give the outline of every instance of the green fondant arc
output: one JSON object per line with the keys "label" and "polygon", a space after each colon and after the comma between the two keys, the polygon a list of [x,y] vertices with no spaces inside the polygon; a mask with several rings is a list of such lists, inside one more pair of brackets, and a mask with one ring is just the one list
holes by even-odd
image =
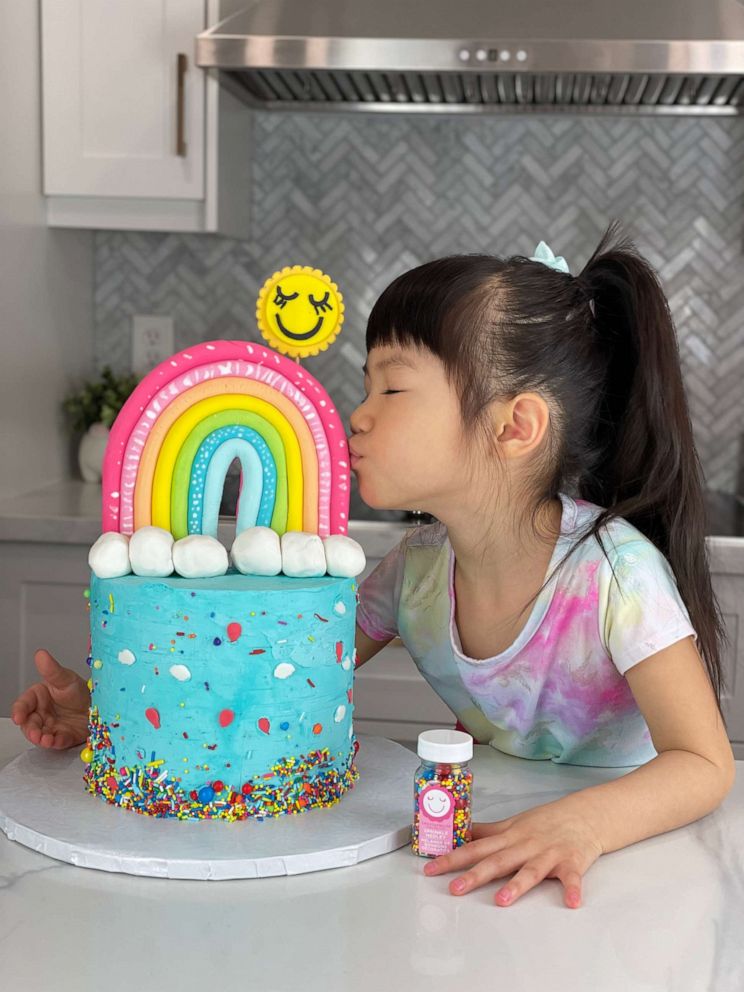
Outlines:
{"label": "green fondant arc", "polygon": [[285,448],[278,431],[262,416],[245,410],[229,409],[207,416],[191,431],[181,448],[176,459],[171,486],[171,524],[174,537],[178,539],[188,535],[188,496],[192,467],[201,443],[213,431],[221,427],[239,424],[256,430],[266,441],[275,463],[277,472],[276,500],[270,526],[280,535],[287,531],[288,485]]}

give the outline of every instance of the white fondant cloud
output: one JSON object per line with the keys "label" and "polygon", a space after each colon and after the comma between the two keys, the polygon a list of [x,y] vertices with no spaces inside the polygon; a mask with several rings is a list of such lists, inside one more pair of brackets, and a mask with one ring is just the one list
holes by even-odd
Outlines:
{"label": "white fondant cloud", "polygon": [[173,546],[173,564],[178,574],[186,578],[204,578],[224,575],[228,567],[228,557],[226,549],[217,539],[210,536],[193,534],[176,541]]}
{"label": "white fondant cloud", "polygon": [[282,569],[282,559],[279,535],[269,527],[251,527],[240,532],[233,543],[230,554],[233,565],[243,574],[252,574],[266,576],[278,575]]}
{"label": "white fondant cloud", "polygon": [[310,577],[321,576],[326,573],[326,562],[322,539],[316,534],[300,531],[289,531],[281,536],[282,569],[284,574],[293,577]]}
{"label": "white fondant cloud", "polygon": [[131,570],[129,555],[129,536],[115,532],[106,532],[97,539],[90,549],[88,557],[88,564],[98,578],[114,578],[129,574]]}
{"label": "white fondant cloud", "polygon": [[360,544],[346,535],[331,535],[323,539],[328,574],[338,577],[355,577],[364,570],[366,563],[365,554]]}
{"label": "white fondant cloud", "polygon": [[147,525],[136,530],[132,535],[129,542],[129,554],[132,570],[135,574],[146,577],[165,577],[172,574],[174,566],[172,555],[174,540],[172,534],[163,528]]}

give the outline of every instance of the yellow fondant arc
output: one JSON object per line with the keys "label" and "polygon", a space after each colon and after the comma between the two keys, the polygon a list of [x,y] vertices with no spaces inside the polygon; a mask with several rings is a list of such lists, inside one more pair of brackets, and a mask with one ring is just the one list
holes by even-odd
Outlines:
{"label": "yellow fondant arc", "polygon": [[[199,401],[187,408],[174,422],[164,439],[158,456],[152,483],[152,524],[171,531],[170,509],[171,501],[171,489],[175,464],[179,451],[193,429],[206,417],[225,409],[240,409],[257,414],[265,419],[278,431],[284,447],[287,466],[288,500],[287,528],[291,530],[311,529],[310,520],[306,529],[303,524],[304,499],[303,456],[297,436],[287,418],[273,405],[252,395],[228,393],[210,397]],[[317,494],[315,500],[315,529],[317,529]],[[310,461],[315,452],[314,446],[312,452],[307,453]],[[315,465],[317,475],[317,461]]]}
{"label": "yellow fondant arc", "polygon": [[284,447],[280,433],[261,416],[240,409],[228,409],[204,418],[191,432],[179,451],[175,464],[171,490],[171,517],[172,533],[177,540],[188,535],[188,500],[192,469],[199,447],[209,434],[223,427],[238,425],[252,428],[260,434],[268,446],[275,463],[277,472],[277,487],[271,526],[280,536],[287,530],[288,490],[288,478]]}
{"label": "yellow fondant arc", "polygon": [[[317,531],[318,509],[318,466],[317,453],[310,429],[298,408],[279,392],[264,384],[245,378],[227,376],[201,383],[191,388],[176,398],[160,413],[147,438],[140,457],[134,495],[134,529],[156,522],[153,518],[154,482],[162,448],[173,427],[183,415],[208,399],[212,404],[208,409],[200,407],[199,420],[191,419],[191,428],[201,419],[228,408],[248,410],[261,415],[271,412],[264,417],[278,431],[285,449],[288,477],[288,528]],[[159,512],[158,519],[170,518],[170,493],[168,489],[167,511]],[[232,402],[236,396],[240,399],[253,399],[253,405]],[[170,458],[174,460],[176,456],[170,447]],[[166,471],[164,462],[161,474]]]}

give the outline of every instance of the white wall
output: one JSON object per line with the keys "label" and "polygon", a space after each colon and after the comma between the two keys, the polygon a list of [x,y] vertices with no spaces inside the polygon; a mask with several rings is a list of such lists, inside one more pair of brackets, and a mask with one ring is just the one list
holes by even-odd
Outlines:
{"label": "white wall", "polygon": [[3,50],[0,59],[0,132],[3,141],[0,153],[0,498],[17,495],[71,475],[70,443],[59,404],[71,385],[93,370],[92,318],[93,288],[92,233],[46,229],[42,184],[39,11],[37,0],[0,0],[0,34]]}

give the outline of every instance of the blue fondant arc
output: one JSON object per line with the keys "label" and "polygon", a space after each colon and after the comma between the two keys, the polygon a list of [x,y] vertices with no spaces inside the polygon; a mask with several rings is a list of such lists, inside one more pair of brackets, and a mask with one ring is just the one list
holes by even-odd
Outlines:
{"label": "blue fondant arc", "polygon": [[220,507],[226,476],[232,462],[238,458],[241,468],[240,488],[236,514],[236,533],[240,533],[243,529],[256,526],[263,487],[263,472],[260,458],[254,447],[243,439],[232,439],[222,443],[214,452],[210,460],[206,475],[204,491],[204,502],[202,512],[202,533],[216,537],[218,529]]}
{"label": "blue fondant arc", "polygon": [[[276,497],[277,475],[276,464],[264,439],[257,431],[243,425],[229,425],[211,432],[200,445],[192,467],[188,503],[188,533],[204,533],[215,537],[224,480],[227,470],[236,456],[240,459],[243,475],[243,487],[239,504],[236,533],[246,526],[270,526]],[[222,461],[229,456],[230,449],[233,453],[222,470]],[[240,449],[229,447],[232,442],[241,443]],[[213,457],[218,457],[217,468],[212,469]],[[255,484],[260,479],[261,485]]]}

